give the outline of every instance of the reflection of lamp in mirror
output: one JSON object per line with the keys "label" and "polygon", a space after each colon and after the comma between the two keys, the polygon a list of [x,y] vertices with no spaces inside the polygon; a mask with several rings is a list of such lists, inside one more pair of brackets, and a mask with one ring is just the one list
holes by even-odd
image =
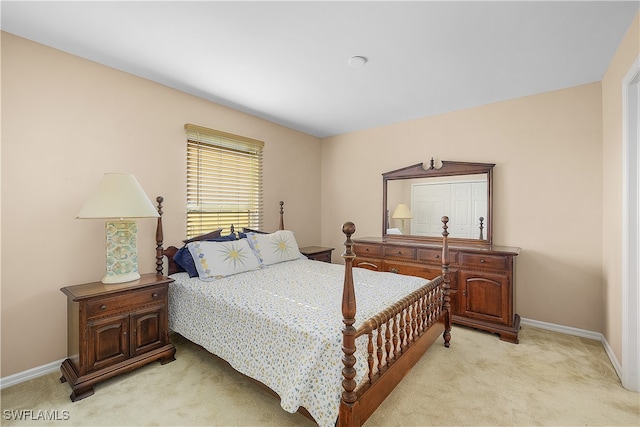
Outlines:
{"label": "reflection of lamp in mirror", "polygon": [[407,205],[402,203],[398,204],[393,213],[392,216],[393,219],[398,219],[401,221],[400,225],[400,229],[403,235],[405,231],[404,224],[405,219],[411,219],[412,217],[411,211]]}
{"label": "reflection of lamp in mirror", "polygon": [[82,208],[77,218],[94,218],[107,219],[106,226],[106,274],[101,281],[106,284],[127,282],[139,279],[137,256],[137,227],[134,218],[159,217],[158,212],[151,202],[134,176],[130,174],[116,173],[106,173],[97,188]]}

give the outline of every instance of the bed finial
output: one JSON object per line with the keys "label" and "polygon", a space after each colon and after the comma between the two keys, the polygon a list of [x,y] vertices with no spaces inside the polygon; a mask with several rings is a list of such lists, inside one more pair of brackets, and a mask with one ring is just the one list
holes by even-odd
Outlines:
{"label": "bed finial", "polygon": [[451,332],[451,314],[450,291],[449,259],[448,236],[448,225],[449,220],[448,216],[443,216],[441,220],[443,224],[443,230],[442,234],[443,238],[442,261],[442,274],[444,279],[443,288],[443,308],[445,312],[445,329],[443,335],[445,348],[450,346]]}
{"label": "bed finial", "polygon": [[156,239],[156,273],[162,275],[163,271],[163,239],[162,216],[163,215],[162,208],[162,204],[164,200],[162,196],[156,196],[157,205],[157,209],[159,216],[157,220]]}
{"label": "bed finial", "polygon": [[353,247],[353,244],[351,240],[351,236],[355,233],[356,227],[355,229],[355,224],[352,222],[347,222],[343,224],[342,228],[342,232],[347,236],[347,240],[345,243],[349,242]]}
{"label": "bed finial", "polygon": [[284,205],[284,201],[280,201],[279,203],[280,207],[280,215],[279,230],[284,230],[284,222],[283,217],[284,211],[283,207]]}

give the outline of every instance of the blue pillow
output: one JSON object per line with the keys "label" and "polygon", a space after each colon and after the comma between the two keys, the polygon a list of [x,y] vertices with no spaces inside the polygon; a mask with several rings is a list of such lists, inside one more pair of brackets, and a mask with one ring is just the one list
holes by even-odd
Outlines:
{"label": "blue pillow", "polygon": [[181,271],[186,271],[189,275],[189,277],[194,277],[198,276],[197,270],[195,264],[191,255],[189,251],[185,245],[177,251],[173,258],[176,263],[181,269]]}
{"label": "blue pillow", "polygon": [[[177,251],[173,258],[177,265],[184,271],[188,273],[191,278],[199,276],[197,269],[192,256],[189,250],[186,245]],[[236,234],[229,234],[231,235],[207,239],[203,239],[203,241],[215,241],[219,242],[237,240]]]}

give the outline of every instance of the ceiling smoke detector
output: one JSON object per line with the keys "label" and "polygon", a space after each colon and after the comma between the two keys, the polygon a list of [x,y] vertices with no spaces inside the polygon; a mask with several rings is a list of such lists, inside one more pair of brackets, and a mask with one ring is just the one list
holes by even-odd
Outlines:
{"label": "ceiling smoke detector", "polygon": [[358,68],[362,67],[366,64],[368,60],[366,57],[362,56],[353,56],[348,60],[348,64],[353,68]]}

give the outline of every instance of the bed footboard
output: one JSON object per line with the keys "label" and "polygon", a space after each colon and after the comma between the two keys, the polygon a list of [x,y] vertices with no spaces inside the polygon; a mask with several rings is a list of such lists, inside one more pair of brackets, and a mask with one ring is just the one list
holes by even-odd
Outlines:
{"label": "bed footboard", "polygon": [[[366,321],[357,329],[353,326],[355,322],[356,304],[352,272],[352,267],[355,256],[351,236],[355,231],[354,223],[344,223],[343,231],[347,238],[345,242],[346,251],[342,255],[345,260],[345,275],[342,306],[344,328],[343,329],[343,390],[337,426],[361,426],[375,410],[441,334],[444,339],[444,346],[449,347],[451,325],[448,269],[449,265],[447,217],[443,217],[443,274]],[[355,380],[355,342],[357,337],[367,335],[367,354],[368,374],[358,385]]]}

